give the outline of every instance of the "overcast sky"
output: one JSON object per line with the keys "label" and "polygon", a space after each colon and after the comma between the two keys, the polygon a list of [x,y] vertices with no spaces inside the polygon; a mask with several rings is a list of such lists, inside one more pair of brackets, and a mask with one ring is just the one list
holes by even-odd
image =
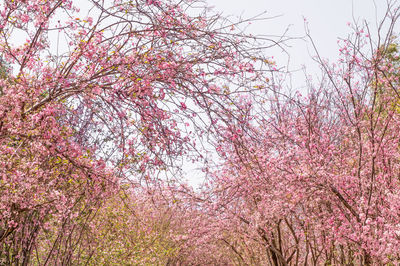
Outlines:
{"label": "overcast sky", "polygon": [[[270,20],[253,23],[249,30],[261,34],[282,34],[289,25],[288,36],[295,37],[304,36],[304,17],[308,21],[309,29],[320,54],[324,57],[333,61],[337,58],[338,52],[338,48],[337,43],[338,37],[345,38],[352,31],[346,23],[351,22],[353,25],[356,20],[360,22],[364,19],[369,22],[372,27],[376,25],[376,21],[382,19],[383,13],[386,9],[387,4],[386,0],[279,0],[206,0],[210,6],[214,6],[214,10],[221,12],[226,16],[229,15],[235,16],[250,17],[266,11],[268,17],[280,16]],[[299,69],[304,64],[311,72],[315,67],[309,53],[313,53],[311,46],[303,41],[290,41],[291,48],[288,49],[290,56],[290,66],[291,70]],[[265,51],[272,54],[280,64],[286,64],[287,58],[277,50]]]}

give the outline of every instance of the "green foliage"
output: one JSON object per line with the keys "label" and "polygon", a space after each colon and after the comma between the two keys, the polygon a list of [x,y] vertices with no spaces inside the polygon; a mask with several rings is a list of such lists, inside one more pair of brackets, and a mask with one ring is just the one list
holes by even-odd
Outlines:
{"label": "green foliage", "polygon": [[[173,228],[170,222],[172,215],[168,209],[159,209],[150,203],[134,197],[127,191],[121,190],[120,192],[108,199],[99,203],[97,209],[87,208],[83,202],[79,203],[81,211],[78,217],[60,226],[55,217],[49,217],[49,227],[38,236],[38,255],[32,259],[33,265],[40,265],[49,258],[50,263],[55,259],[56,255],[49,255],[49,251],[56,247],[58,256],[69,265],[162,265],[178,255],[179,247],[173,239]],[[63,226],[67,228],[73,228],[72,233],[68,235],[57,230]]]}

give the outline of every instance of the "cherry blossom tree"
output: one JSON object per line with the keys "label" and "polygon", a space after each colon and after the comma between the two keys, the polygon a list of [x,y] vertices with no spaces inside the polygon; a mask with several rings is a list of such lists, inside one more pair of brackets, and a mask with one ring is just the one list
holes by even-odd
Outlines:
{"label": "cherry blossom tree", "polygon": [[168,175],[167,170],[179,169],[184,155],[196,160],[204,158],[200,140],[214,139],[220,135],[218,129],[222,125],[243,123],[249,108],[246,99],[253,96],[254,86],[260,85],[271,64],[260,52],[264,47],[279,44],[266,38],[247,35],[240,30],[246,19],[232,23],[208,11],[201,1],[101,1],[97,0],[79,1],[66,0],[52,1],[4,0],[0,7],[0,50],[3,62],[0,83],[0,254],[2,263],[28,265],[34,256],[37,263],[71,263],[75,250],[85,229],[106,206],[113,206],[113,200],[107,203],[107,199],[120,190],[120,185],[127,182],[134,186],[149,185]]}
{"label": "cherry blossom tree", "polygon": [[[340,43],[340,61],[333,65],[316,54],[316,61],[321,65],[322,75],[317,81],[308,79],[308,92],[285,92],[277,82],[267,102],[252,112],[248,133],[243,135],[240,127],[226,129],[225,135],[230,137],[220,147],[220,154],[225,157],[225,166],[216,172],[212,185],[212,201],[206,201],[214,218],[219,216],[217,232],[228,232],[234,236],[225,243],[233,248],[238,264],[287,265],[314,264],[357,265],[397,264],[400,259],[398,248],[400,238],[399,231],[399,155],[398,68],[398,55],[394,29],[398,22],[399,9],[395,2],[389,2],[385,18],[378,26],[378,32],[373,32],[369,24],[354,25],[354,34]],[[256,262],[250,250],[258,250]]]}
{"label": "cherry blossom tree", "polygon": [[[281,43],[262,36],[247,35],[242,29],[251,19],[232,22],[209,10],[203,2],[188,0],[83,1],[3,0],[0,6],[0,263],[8,265],[153,264],[180,265],[371,265],[399,263],[400,227],[399,133],[400,129],[399,55],[395,29],[398,24],[399,10],[396,1],[389,1],[387,11],[376,32],[367,23],[353,26],[354,33],[340,42],[340,60],[335,63],[328,62],[315,51],[322,74],[307,79],[307,91],[287,90],[277,68],[263,49]],[[208,178],[201,190],[196,191],[182,181],[180,169],[186,160],[199,163]],[[212,161],[207,154],[215,148],[219,159]]]}

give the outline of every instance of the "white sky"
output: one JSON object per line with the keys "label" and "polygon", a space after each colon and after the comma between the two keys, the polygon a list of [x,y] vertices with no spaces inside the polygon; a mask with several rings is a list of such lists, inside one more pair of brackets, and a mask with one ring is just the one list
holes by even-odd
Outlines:
{"label": "white sky", "polygon": [[[375,26],[377,20],[381,20],[387,5],[387,0],[273,0],[206,0],[210,6],[214,6],[214,10],[221,12],[225,15],[248,17],[256,15],[267,10],[266,16],[270,17],[279,16],[273,19],[253,23],[249,30],[254,33],[265,34],[281,35],[289,25],[288,36],[295,37],[304,36],[304,18],[306,18],[313,38],[322,57],[327,58],[333,61],[337,60],[338,50],[337,42],[338,37],[345,38],[352,31],[346,23],[351,22],[353,25],[355,21],[362,22],[363,18],[370,23],[371,27]],[[298,69],[304,64],[308,70],[313,71],[315,66],[309,54],[313,52],[310,45],[301,40],[293,41],[290,42],[291,48],[289,48],[290,58],[290,70]],[[283,65],[287,64],[287,58],[276,49],[267,52],[265,53],[273,55],[278,63]]]}

